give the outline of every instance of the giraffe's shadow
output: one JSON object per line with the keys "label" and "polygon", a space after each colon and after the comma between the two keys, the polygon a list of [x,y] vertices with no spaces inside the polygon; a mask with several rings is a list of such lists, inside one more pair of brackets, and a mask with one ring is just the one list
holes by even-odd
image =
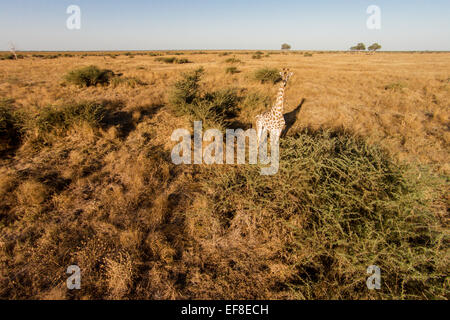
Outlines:
{"label": "giraffe's shadow", "polygon": [[298,106],[292,111],[283,115],[285,122],[285,128],[282,133],[281,136],[281,137],[285,137],[290,129],[291,129],[296,122],[297,120],[298,113],[301,111],[302,107],[306,100],[307,99],[303,98]]}

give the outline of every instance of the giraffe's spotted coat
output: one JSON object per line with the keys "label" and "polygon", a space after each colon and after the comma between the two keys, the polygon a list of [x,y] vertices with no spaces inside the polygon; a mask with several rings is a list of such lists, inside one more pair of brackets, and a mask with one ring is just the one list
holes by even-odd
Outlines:
{"label": "giraffe's spotted coat", "polygon": [[258,141],[260,141],[262,135],[266,130],[271,132],[272,136],[276,136],[278,139],[280,135],[285,126],[285,121],[283,116],[284,102],[284,96],[285,88],[289,80],[293,73],[286,69],[285,69],[280,73],[282,77],[282,83],[277,95],[276,103],[270,110],[256,117],[256,126],[258,138]]}

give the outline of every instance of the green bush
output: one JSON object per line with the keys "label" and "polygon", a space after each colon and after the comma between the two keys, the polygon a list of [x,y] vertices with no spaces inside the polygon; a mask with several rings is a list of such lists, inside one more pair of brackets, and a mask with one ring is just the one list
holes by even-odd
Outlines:
{"label": "green bush", "polygon": [[252,59],[261,59],[262,57],[262,55],[258,54],[256,54],[252,56]]}
{"label": "green bush", "polygon": [[206,92],[201,101],[209,104],[209,109],[220,118],[231,118],[237,116],[239,110],[238,109],[239,98],[237,94],[236,89],[230,88],[226,88],[212,92]]}
{"label": "green bush", "polygon": [[182,78],[175,83],[169,98],[170,103],[177,109],[183,109],[184,105],[192,104],[199,95],[199,83],[204,72],[204,68],[200,68],[193,71],[182,74]]}
{"label": "green bush", "polygon": [[175,63],[179,64],[183,64],[190,63],[192,62],[187,59],[176,59]]}
{"label": "green bush", "polygon": [[174,62],[178,59],[175,57],[158,57],[160,58],[156,58],[155,61],[169,63],[176,63]]}
{"label": "green bush", "polygon": [[[248,165],[231,167],[224,170],[209,168],[200,191],[210,195],[205,214],[212,216],[222,223],[224,235],[247,228],[229,227],[242,221],[242,217],[254,222],[253,229],[260,230],[260,241],[272,241],[272,236],[263,236],[277,233],[277,261],[270,261],[284,270],[291,270],[289,276],[286,272],[282,285],[302,299],[444,299],[448,294],[448,265],[446,261],[448,246],[445,239],[445,223],[433,211],[435,199],[439,197],[439,190],[445,182],[433,176],[426,170],[399,164],[381,149],[349,133],[340,131],[310,131],[306,130],[281,140],[281,155],[279,172],[274,176],[261,176],[259,166]],[[382,268],[382,290],[368,290],[366,286],[367,275],[366,270],[371,264]],[[225,283],[231,281],[225,273],[216,280]]]}
{"label": "green bush", "polygon": [[227,63],[233,64],[235,63],[237,64],[242,62],[242,61],[234,57],[233,58],[229,58],[224,61]]}
{"label": "green bush", "polygon": [[182,78],[175,83],[169,97],[169,101],[171,106],[177,115],[181,116],[186,115],[196,120],[201,120],[208,123],[214,123],[220,125],[224,123],[227,118],[234,117],[238,111],[237,107],[239,99],[235,89],[224,89],[212,92],[201,93],[199,84],[204,71],[203,67],[190,72],[182,74]]}
{"label": "green bush", "polygon": [[262,68],[255,71],[254,75],[254,79],[261,82],[262,83],[271,82],[274,84],[282,80],[279,69]]}
{"label": "green bush", "polygon": [[81,87],[87,87],[99,85],[108,85],[112,79],[115,75],[113,71],[104,69],[100,69],[95,66],[89,66],[78,69],[74,70],[68,73],[65,78],[67,82],[77,85]]}
{"label": "green bush", "polygon": [[[32,54],[32,57],[36,58],[47,59],[56,59],[60,56],[58,55],[54,55],[46,54],[48,55],[38,54]],[[69,56],[71,55],[67,55],[67,57]]]}
{"label": "green bush", "polygon": [[177,64],[181,64],[190,63],[192,62],[187,59],[179,59],[175,57],[158,57],[160,58],[156,58],[155,61],[163,62],[165,63],[172,64],[176,63]]}

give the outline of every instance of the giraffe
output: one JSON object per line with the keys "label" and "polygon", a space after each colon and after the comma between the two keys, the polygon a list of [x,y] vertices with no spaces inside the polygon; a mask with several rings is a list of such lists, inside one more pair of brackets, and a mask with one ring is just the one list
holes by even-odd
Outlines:
{"label": "giraffe", "polygon": [[268,111],[256,117],[256,125],[258,141],[258,146],[260,142],[262,137],[266,130],[270,132],[272,138],[279,139],[280,136],[285,126],[285,121],[283,116],[284,100],[284,92],[288,81],[293,74],[288,69],[284,69],[280,74],[282,78],[282,83],[279,89],[275,105]]}

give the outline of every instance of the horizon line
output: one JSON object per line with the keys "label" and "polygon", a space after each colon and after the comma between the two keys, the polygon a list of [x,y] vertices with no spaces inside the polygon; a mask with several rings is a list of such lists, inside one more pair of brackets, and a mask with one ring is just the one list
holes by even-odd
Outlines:
{"label": "horizon line", "polygon": [[[278,49],[112,49],[76,50],[47,50],[49,49],[41,50],[34,49],[20,50],[16,50],[16,52],[130,52],[145,52],[162,51],[160,52],[169,51],[234,51],[268,51],[291,52],[300,52],[304,51],[321,52],[371,52],[371,50],[354,50],[346,49],[348,50],[326,49],[292,49],[288,50]],[[450,50],[442,50],[418,49],[416,50],[412,49],[407,50],[378,50],[375,52],[387,52],[385,53],[394,52],[439,52],[443,53],[450,52]],[[0,52],[11,52],[11,50],[0,50]]]}

